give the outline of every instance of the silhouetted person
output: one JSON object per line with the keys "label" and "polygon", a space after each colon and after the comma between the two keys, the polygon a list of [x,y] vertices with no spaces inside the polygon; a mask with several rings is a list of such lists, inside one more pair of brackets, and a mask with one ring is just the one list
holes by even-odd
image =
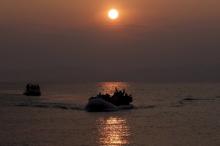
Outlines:
{"label": "silhouetted person", "polygon": [[122,92],[123,96],[125,95],[125,90],[124,88]]}
{"label": "silhouetted person", "polygon": [[29,91],[30,89],[30,84],[27,84],[26,87],[26,91]]}

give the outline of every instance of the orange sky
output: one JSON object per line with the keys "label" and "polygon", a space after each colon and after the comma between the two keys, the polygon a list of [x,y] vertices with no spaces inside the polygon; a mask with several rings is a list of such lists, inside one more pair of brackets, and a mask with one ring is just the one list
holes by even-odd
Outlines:
{"label": "orange sky", "polygon": [[216,19],[220,15],[220,11],[219,7],[220,3],[218,0],[187,0],[183,1],[169,0],[153,0],[155,1],[147,0],[110,0],[106,1],[100,0],[87,0],[79,1],[67,0],[63,1],[59,0],[31,0],[33,1],[25,0],[7,0],[1,1],[0,10],[0,18],[1,22],[5,23],[20,24],[31,24],[35,25],[64,27],[66,28],[87,26],[94,27],[98,25],[103,25],[105,22],[103,14],[108,9],[112,7],[116,7],[121,11],[122,15],[120,25],[150,25],[152,28],[155,25],[164,25],[164,23],[168,23],[171,25],[176,25],[176,23],[187,23],[187,21],[203,21]]}
{"label": "orange sky", "polygon": [[[162,78],[161,72],[166,72],[170,79],[177,74],[183,79],[194,78],[193,73],[197,78],[198,71],[205,70],[203,78],[215,77],[213,73],[217,66],[220,65],[219,55],[220,41],[220,0],[185,0],[183,1],[173,0],[83,0],[2,0],[0,3],[0,64],[4,71],[3,79],[12,78],[11,69],[21,73],[20,80],[25,79],[25,72],[32,72],[30,78],[44,78],[38,74],[37,70],[50,74],[50,70],[63,70],[63,72],[53,78],[64,77],[67,73],[74,74],[76,69],[78,71],[77,75],[85,76],[89,78],[87,74],[82,73],[90,72],[92,80],[97,73],[97,79],[113,79],[117,78],[121,79],[119,74],[127,73],[125,79],[147,78],[154,79]],[[110,22],[107,18],[107,10],[112,7],[117,8],[120,12],[120,19],[114,22]],[[105,59],[110,57],[115,59]],[[124,70],[120,70],[122,65]],[[220,73],[217,69],[216,73]],[[177,73],[173,72],[181,71]]]}

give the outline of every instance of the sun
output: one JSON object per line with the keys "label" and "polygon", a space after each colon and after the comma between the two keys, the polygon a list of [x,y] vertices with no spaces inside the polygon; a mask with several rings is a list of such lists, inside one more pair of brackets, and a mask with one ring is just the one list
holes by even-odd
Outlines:
{"label": "sun", "polygon": [[110,9],[108,12],[108,18],[112,20],[114,20],[118,19],[119,15],[119,11],[116,9]]}

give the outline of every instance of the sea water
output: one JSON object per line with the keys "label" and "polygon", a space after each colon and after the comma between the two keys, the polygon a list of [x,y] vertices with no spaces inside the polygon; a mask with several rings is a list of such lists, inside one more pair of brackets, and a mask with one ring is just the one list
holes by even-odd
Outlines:
{"label": "sea water", "polygon": [[[66,104],[79,107],[80,110],[68,109],[68,114],[74,116],[70,118],[72,122],[69,121],[67,116],[64,120],[68,121],[68,124],[64,126],[64,129],[56,129],[55,132],[58,137],[55,141],[39,142],[39,144],[54,145],[62,141],[63,145],[85,146],[86,145],[91,146],[95,145],[106,146],[125,146],[129,145],[133,146],[152,145],[158,145],[162,144],[167,145],[178,145],[181,135],[187,139],[181,144],[183,145],[188,143],[192,144],[196,144],[197,140],[203,136],[196,136],[192,139],[186,133],[201,129],[209,119],[204,117],[199,114],[198,119],[197,119],[196,114],[189,115],[191,111],[205,108],[206,104],[219,103],[220,89],[220,83],[174,83],[170,84],[126,82],[99,82],[95,83],[40,83],[42,93],[41,102],[61,104]],[[133,98],[133,103],[135,107],[133,110],[115,112],[111,113],[88,113],[83,110],[87,102],[89,97],[94,96],[100,92],[105,93],[113,94],[115,88],[119,89],[125,89],[127,93],[132,94]],[[25,84],[21,83],[5,83],[0,85],[0,94],[21,94],[25,89]],[[184,101],[184,99],[188,99],[196,99],[196,102],[188,103],[192,101]],[[192,124],[192,126],[186,125],[188,122]],[[202,108],[191,108],[194,107],[201,107]],[[219,127],[220,123],[215,125]],[[66,110],[62,110],[65,114]],[[196,120],[200,120],[198,124]],[[199,127],[195,127],[197,123]],[[191,117],[193,119],[186,119]],[[48,132],[50,136],[51,131]]]}

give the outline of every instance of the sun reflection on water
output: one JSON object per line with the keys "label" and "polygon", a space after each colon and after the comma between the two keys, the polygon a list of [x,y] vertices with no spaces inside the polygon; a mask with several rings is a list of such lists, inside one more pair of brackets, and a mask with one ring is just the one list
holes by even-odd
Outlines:
{"label": "sun reflection on water", "polygon": [[115,117],[111,117],[106,119],[102,118],[98,119],[97,122],[99,134],[99,139],[98,141],[101,146],[123,146],[129,144],[129,138],[130,134],[129,131],[129,127],[127,123],[126,119]]}
{"label": "sun reflection on water", "polygon": [[120,90],[125,89],[127,90],[129,88],[129,84],[126,82],[101,82],[96,86],[98,86],[97,90],[99,91],[97,92],[112,94],[114,93],[115,89],[116,88]]}

